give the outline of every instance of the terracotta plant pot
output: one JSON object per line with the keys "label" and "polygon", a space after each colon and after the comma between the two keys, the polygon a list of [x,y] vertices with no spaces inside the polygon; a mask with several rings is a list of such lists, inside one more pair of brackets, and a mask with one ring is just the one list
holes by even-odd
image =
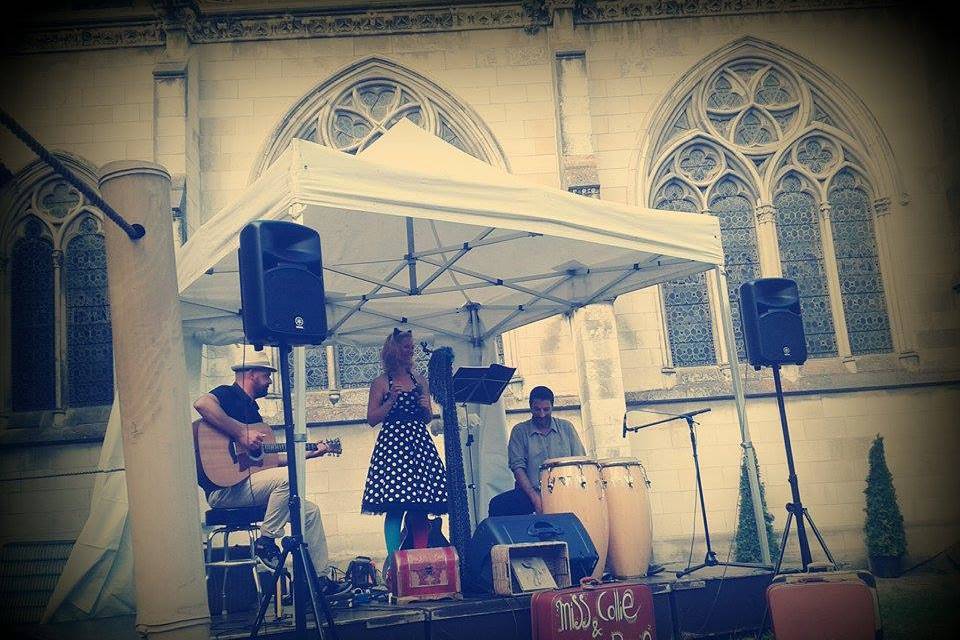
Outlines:
{"label": "terracotta plant pot", "polygon": [[869,556],[869,563],[871,571],[875,576],[883,578],[894,578],[900,575],[902,556]]}

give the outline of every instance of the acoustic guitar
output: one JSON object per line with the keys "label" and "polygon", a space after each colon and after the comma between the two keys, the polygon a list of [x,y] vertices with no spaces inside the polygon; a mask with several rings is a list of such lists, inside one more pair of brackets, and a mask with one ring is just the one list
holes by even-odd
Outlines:
{"label": "acoustic guitar", "polygon": [[[228,435],[202,420],[197,420],[192,423],[197,464],[201,468],[210,481],[221,487],[230,487],[244,480],[252,474],[262,470],[280,466],[280,453],[285,453],[287,446],[283,443],[277,443],[271,426],[264,423],[247,424],[249,431],[262,433],[264,437],[260,448],[255,454],[249,451]],[[340,438],[322,441],[329,449],[326,455],[339,455],[342,451]],[[306,443],[306,450],[313,451],[318,449],[318,443]]]}

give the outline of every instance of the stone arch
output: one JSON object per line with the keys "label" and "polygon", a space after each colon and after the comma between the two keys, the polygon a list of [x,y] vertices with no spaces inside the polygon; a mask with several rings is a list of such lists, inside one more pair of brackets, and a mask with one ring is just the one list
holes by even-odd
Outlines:
{"label": "stone arch", "polygon": [[[638,147],[636,187],[637,201],[641,202],[649,197],[652,176],[664,154],[665,145],[686,131],[695,131],[696,127],[690,120],[690,110],[702,107],[706,88],[732,63],[768,64],[789,74],[791,82],[798,82],[801,93],[800,116],[806,118],[805,125],[816,123],[821,129],[855,142],[862,148],[856,150],[865,164],[864,169],[871,177],[878,196],[906,200],[893,153],[888,140],[871,111],[852,89],[841,80],[807,59],[779,45],[747,35],[711,53],[684,73],[672,89],[666,94],[650,117]],[[762,173],[768,161],[758,157],[758,167]],[[796,137],[783,140],[784,145],[791,144]],[[795,136],[805,135],[803,130],[795,130]]]}
{"label": "stone arch", "polygon": [[[386,129],[400,118],[407,117],[474,156],[495,166],[508,170],[509,166],[505,155],[493,134],[477,113],[452,93],[425,76],[387,58],[372,56],[348,65],[317,85],[300,99],[280,120],[265,141],[250,172],[249,181],[253,181],[283,152],[291,139],[301,138],[353,152],[365,145],[340,144],[331,131],[331,120],[335,125],[338,115],[346,119],[352,114],[358,118],[357,128],[362,131],[364,122],[375,124],[374,128]],[[374,122],[381,115],[383,120]]]}

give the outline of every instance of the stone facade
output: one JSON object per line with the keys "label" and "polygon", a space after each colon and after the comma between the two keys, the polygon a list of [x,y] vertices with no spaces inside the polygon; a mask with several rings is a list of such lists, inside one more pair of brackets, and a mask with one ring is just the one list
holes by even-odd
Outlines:
{"label": "stone facade", "polygon": [[[862,492],[870,437],[882,433],[907,525],[911,556],[921,559],[953,542],[960,527],[956,503],[958,479],[950,464],[959,451],[956,426],[959,326],[957,287],[956,118],[944,113],[943,56],[927,24],[883,3],[762,2],[742,11],[724,10],[725,3],[683,3],[683,15],[662,15],[664,3],[599,0],[595,2],[461,3],[443,10],[413,2],[409,11],[373,8],[340,16],[298,9],[272,18],[255,12],[256,3],[200,3],[185,11],[169,7],[160,17],[135,7],[95,28],[32,28],[4,62],[0,105],[49,148],[66,152],[91,171],[113,160],[134,159],[160,162],[173,173],[177,230],[187,239],[247,186],[292,137],[305,137],[351,152],[390,120],[416,110],[418,122],[475,155],[535,182],[641,206],[658,206],[659,161],[669,156],[669,132],[687,96],[725,65],[748,61],[744,79],[764,63],[809,83],[811,95],[839,120],[828,139],[870,183],[870,207],[891,346],[874,354],[856,354],[846,329],[841,273],[825,251],[824,275],[839,348],[836,353],[785,371],[791,429],[804,502],[840,559],[862,564]],[[711,405],[700,432],[704,487],[718,553],[723,557],[735,522],[740,449],[713,279],[707,279],[703,309],[711,324],[704,338],[716,362],[688,366],[676,361],[677,335],[670,330],[667,286],[631,293],[589,319],[556,317],[504,335],[504,360],[519,369],[510,391],[510,424],[524,419],[525,394],[536,384],[549,384],[559,396],[558,414],[573,421],[591,446],[641,458],[650,476],[657,560],[685,558],[696,512],[687,432],[682,422],[615,440],[617,407],[677,412]],[[92,469],[104,420],[59,404],[60,419],[39,417],[28,425],[11,408],[10,360],[4,355],[0,447],[3,517],[0,541],[74,538],[82,526],[94,475],[67,475]],[[342,564],[356,554],[382,554],[381,521],[359,513],[360,494],[376,432],[362,424],[366,392],[343,388],[335,405],[324,390],[309,393],[310,439],[340,436],[346,454],[308,464],[306,494],[321,506],[333,558]],[[744,369],[749,418],[771,509],[782,527],[789,492],[770,373]],[[780,275],[775,185],[765,193],[749,191],[762,276]],[[7,204],[39,187],[29,167],[34,158],[5,131],[0,131],[0,154],[15,178],[2,197]],[[225,381],[230,350],[210,348],[195,392]],[[5,266],[25,210],[9,205],[0,237]],[[0,330],[10,345],[10,266],[6,266]],[[710,187],[705,186],[694,212],[711,209]],[[816,203],[818,229],[837,229]],[[610,388],[624,399],[608,407]]]}

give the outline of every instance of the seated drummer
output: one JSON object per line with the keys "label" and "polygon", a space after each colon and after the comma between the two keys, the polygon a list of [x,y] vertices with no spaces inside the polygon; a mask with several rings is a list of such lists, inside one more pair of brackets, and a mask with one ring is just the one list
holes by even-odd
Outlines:
{"label": "seated drummer", "polygon": [[537,386],[530,392],[529,401],[532,418],[514,426],[509,440],[508,451],[509,466],[515,477],[515,488],[494,497],[489,504],[489,516],[522,515],[542,512],[539,476],[541,464],[548,459],[572,456],[585,456],[585,450],[573,425],[568,421],[551,416],[555,394],[546,386]]}

